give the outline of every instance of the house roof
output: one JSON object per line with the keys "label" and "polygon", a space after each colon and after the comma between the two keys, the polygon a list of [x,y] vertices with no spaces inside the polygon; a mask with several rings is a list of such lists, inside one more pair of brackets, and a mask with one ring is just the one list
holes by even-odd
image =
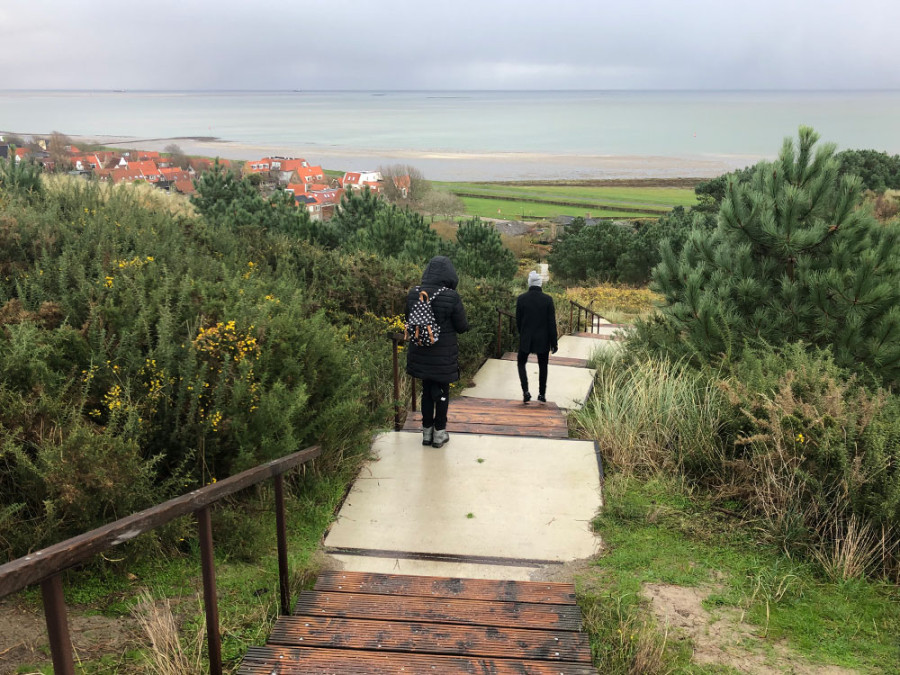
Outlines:
{"label": "house roof", "polygon": [[193,194],[196,190],[192,180],[189,178],[180,178],[175,181],[174,186],[175,190],[183,194]]}

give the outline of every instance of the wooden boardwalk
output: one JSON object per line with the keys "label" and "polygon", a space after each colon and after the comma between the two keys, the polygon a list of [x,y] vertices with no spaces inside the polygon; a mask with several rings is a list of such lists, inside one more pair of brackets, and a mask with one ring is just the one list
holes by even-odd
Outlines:
{"label": "wooden boardwalk", "polygon": [[[341,565],[366,571],[339,570],[321,573],[313,589],[302,592],[290,616],[279,617],[265,646],[249,648],[237,673],[244,675],[271,675],[389,673],[527,675],[584,675],[595,673],[588,636],[581,632],[582,619],[573,584],[505,580],[523,565],[537,568],[568,554],[573,559],[590,555],[594,540],[568,502],[588,505],[583,516],[589,520],[596,497],[589,483],[598,482],[602,473],[592,444],[568,438],[567,416],[557,403],[479,397],[475,394],[453,399],[447,431],[465,436],[444,450],[423,449],[411,433],[395,432],[375,440],[380,453],[366,484],[355,485],[325,543],[345,540]],[[581,357],[593,350],[592,339],[569,345],[569,355],[549,358],[569,390],[583,386],[585,393],[554,390],[560,401],[581,401],[590,391],[591,379],[582,377],[589,362]],[[395,564],[422,561],[416,575],[374,573],[372,559],[347,546],[363,551],[396,539]],[[482,369],[485,381],[471,385],[479,394],[512,396],[515,389],[505,378],[516,353],[486,363],[501,374],[499,385]],[[440,563],[453,569],[457,557],[474,567],[503,570],[503,580],[460,578],[457,571],[424,568],[439,554],[449,559]],[[451,476],[462,472],[470,488],[476,478],[491,487],[464,494],[465,506],[453,502],[457,495],[440,497]],[[536,539],[551,543],[551,555],[545,562],[522,558],[523,545],[532,551]],[[441,543],[451,554],[422,553],[432,532],[441,532]],[[421,412],[409,412],[403,430],[420,431]],[[546,453],[555,453],[556,471],[536,470]],[[612,340],[618,337],[585,332],[577,337]],[[496,494],[510,495],[500,511],[495,506]],[[469,465],[488,467],[487,473],[472,474]],[[383,496],[388,490],[401,490],[402,498]],[[573,474],[579,477],[576,487],[566,487]],[[528,465],[518,472],[510,468],[524,462]],[[386,506],[399,506],[402,518]],[[492,572],[479,569],[477,573],[491,578]]]}
{"label": "wooden boardwalk", "polygon": [[[548,361],[548,365],[558,365],[582,368],[588,367],[588,361],[584,359],[569,357],[559,357],[554,355],[550,355]],[[513,361],[517,361],[518,357],[516,352],[507,352],[502,355],[502,360]],[[531,353],[528,360],[529,363],[537,363],[537,356]]]}
{"label": "wooden boardwalk", "polygon": [[[459,397],[451,401],[451,413],[448,420],[447,431],[453,433],[467,433],[493,435],[548,438],[568,438],[568,426],[565,412],[556,404],[551,402],[541,403],[534,399],[526,405],[521,401],[467,397]],[[421,412],[409,412],[403,430],[416,431],[421,430]]]}
{"label": "wooden boardwalk", "polygon": [[554,674],[577,675],[594,673],[587,636],[580,632],[581,618],[572,584],[476,580],[440,577],[390,575],[343,571],[322,573],[312,591],[303,591],[291,616],[278,618],[267,646],[249,650],[238,673],[245,675],[284,675],[304,673],[439,673]]}

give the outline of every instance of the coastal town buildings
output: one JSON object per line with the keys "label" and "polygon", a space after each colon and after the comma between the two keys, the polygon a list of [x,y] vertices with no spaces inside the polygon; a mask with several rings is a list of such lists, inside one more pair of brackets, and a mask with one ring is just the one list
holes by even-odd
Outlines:
{"label": "coastal town buildings", "polygon": [[[190,195],[196,191],[195,181],[203,172],[212,169],[214,161],[210,159],[180,156],[176,159],[169,154],[156,151],[122,151],[108,150],[86,151],[71,144],[64,146],[68,157],[57,154],[55,160],[41,139],[31,139],[25,147],[13,147],[7,143],[0,142],[0,158],[14,157],[16,162],[28,160],[38,163],[47,171],[55,171],[57,160],[66,166],[59,169],[111,184],[144,182],[164,190]],[[380,195],[384,194],[384,178],[379,171],[367,171],[346,172],[342,177],[328,177],[320,165],[314,165],[303,158],[271,156],[245,162],[239,169],[242,176],[259,176],[258,180],[262,190],[284,189],[293,195],[298,208],[305,208],[313,220],[328,220],[339,208],[343,194],[367,190]],[[407,198],[410,187],[410,176],[392,177],[391,180],[402,198]],[[236,166],[230,160],[216,159],[220,166],[236,171]]]}

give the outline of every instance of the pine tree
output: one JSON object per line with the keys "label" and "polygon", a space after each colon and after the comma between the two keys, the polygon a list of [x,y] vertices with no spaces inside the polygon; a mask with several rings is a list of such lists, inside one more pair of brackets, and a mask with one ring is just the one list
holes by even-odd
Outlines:
{"label": "pine tree", "polygon": [[665,244],[661,250],[662,261],[653,272],[654,287],[667,298],[663,313],[666,330],[655,334],[672,350],[691,353],[704,359],[737,354],[749,342],[759,339],[776,346],[803,340],[808,345],[831,346],[840,365],[868,370],[890,383],[900,380],[900,250],[897,226],[881,226],[861,205],[861,180],[853,175],[840,176],[833,143],[814,147],[819,137],[811,128],[801,127],[796,144],[787,137],[777,161],[759,163],[750,182],[729,178],[714,233],[695,228],[678,256]]}
{"label": "pine tree", "polygon": [[504,246],[500,235],[493,226],[481,222],[480,218],[476,218],[461,223],[457,231],[457,246],[455,262],[460,272],[475,277],[496,277],[510,279],[516,273],[517,265],[515,256],[511,250]]}

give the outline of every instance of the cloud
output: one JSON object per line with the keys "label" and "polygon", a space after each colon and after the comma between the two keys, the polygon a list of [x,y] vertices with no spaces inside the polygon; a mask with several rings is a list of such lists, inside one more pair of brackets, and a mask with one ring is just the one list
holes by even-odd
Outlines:
{"label": "cloud", "polygon": [[461,0],[442,4],[392,0],[370,3],[287,3],[273,0],[130,3],[110,0],[36,0],[9,4],[0,10],[0,66],[4,88],[252,89],[448,89],[685,88],[696,89],[789,88],[900,88],[900,43],[892,35],[900,20],[900,3],[884,0],[859,0],[852,4],[837,0],[758,0],[752,3],[726,3],[709,0],[634,0],[628,3],[601,3],[594,0],[558,0],[553,3],[504,0]]}

